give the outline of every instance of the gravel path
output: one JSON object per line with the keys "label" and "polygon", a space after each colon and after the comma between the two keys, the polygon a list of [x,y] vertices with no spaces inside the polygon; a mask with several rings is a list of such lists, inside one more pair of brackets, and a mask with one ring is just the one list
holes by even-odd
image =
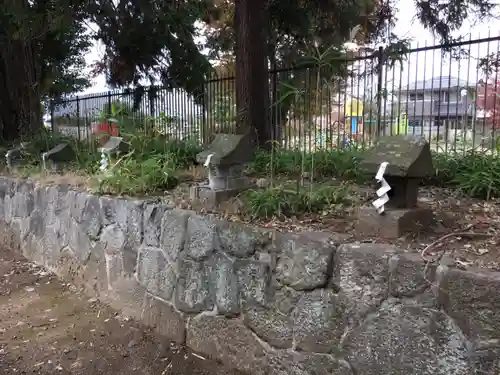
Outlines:
{"label": "gravel path", "polygon": [[80,293],[72,286],[62,283],[54,276],[35,266],[5,249],[0,249],[0,374],[49,374],[164,375],[235,375],[239,373],[227,369],[212,360],[200,358],[183,348],[159,338],[146,328],[108,308],[95,299],[90,299]]}

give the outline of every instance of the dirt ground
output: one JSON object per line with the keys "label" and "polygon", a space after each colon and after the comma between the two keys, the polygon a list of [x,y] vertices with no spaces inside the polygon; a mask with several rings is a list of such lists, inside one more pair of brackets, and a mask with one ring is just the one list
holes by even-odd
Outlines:
{"label": "dirt ground", "polygon": [[232,371],[213,361],[199,357],[180,347],[156,336],[146,328],[108,308],[95,299],[90,299],[80,293],[73,287],[60,281],[54,276],[28,262],[6,249],[0,249],[0,374],[47,374],[166,375],[237,375],[237,371]]}

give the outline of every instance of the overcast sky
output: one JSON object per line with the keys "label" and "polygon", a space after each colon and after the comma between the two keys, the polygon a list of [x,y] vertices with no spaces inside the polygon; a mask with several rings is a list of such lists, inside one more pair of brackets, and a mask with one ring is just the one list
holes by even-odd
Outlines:
{"label": "overcast sky", "polygon": [[[470,62],[466,59],[459,61],[443,59],[439,51],[412,54],[403,65],[403,74],[398,68],[394,78],[390,72],[388,81],[395,80],[398,87],[400,78],[406,84],[417,80],[428,79],[433,76],[446,75],[458,76],[471,82],[475,83],[480,75],[476,70],[477,59],[485,56],[490,52],[497,52],[500,48],[499,42],[475,44],[471,46],[470,52],[473,57]],[[399,0],[398,20],[394,31],[398,36],[412,39],[412,47],[422,47],[436,44],[431,33],[425,30],[421,24],[414,19],[415,13],[415,7],[412,0]],[[476,24],[467,21],[458,33],[462,35],[470,34],[472,39],[500,36],[500,21],[483,22]],[[104,76],[100,76],[92,80],[92,86],[83,93],[91,93],[102,92],[107,90]],[[102,45],[95,45],[87,56],[87,62],[89,66],[102,56],[103,49]]]}

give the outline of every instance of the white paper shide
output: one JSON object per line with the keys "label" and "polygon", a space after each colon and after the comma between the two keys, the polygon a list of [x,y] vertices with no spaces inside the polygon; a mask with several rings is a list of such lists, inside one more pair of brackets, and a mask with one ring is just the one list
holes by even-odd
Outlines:
{"label": "white paper shide", "polygon": [[379,214],[383,213],[385,209],[385,205],[389,200],[389,196],[386,194],[391,190],[390,186],[384,178],[385,172],[389,162],[382,162],[379,167],[378,171],[375,177],[376,181],[380,183],[381,187],[376,191],[378,198],[372,203],[375,208]]}
{"label": "white paper shide", "polygon": [[208,167],[207,168],[210,166],[211,160],[214,154],[209,154],[206,159],[204,163],[204,167]]}

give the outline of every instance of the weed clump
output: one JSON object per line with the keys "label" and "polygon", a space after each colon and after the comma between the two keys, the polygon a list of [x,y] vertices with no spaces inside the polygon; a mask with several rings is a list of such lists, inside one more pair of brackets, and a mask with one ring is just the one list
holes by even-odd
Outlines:
{"label": "weed clump", "polygon": [[344,207],[352,205],[353,201],[351,190],[347,184],[343,184],[338,186],[319,186],[314,190],[305,189],[293,190],[286,189],[282,186],[270,187],[262,189],[248,190],[243,196],[247,212],[253,218],[269,219],[274,217],[281,218],[304,213],[317,213],[326,214],[331,212],[340,210]]}
{"label": "weed clump", "polygon": [[342,149],[322,150],[310,153],[304,153],[298,150],[283,150],[277,149],[273,153],[266,151],[257,151],[254,159],[249,168],[250,173],[257,175],[268,174],[279,176],[299,176],[302,174],[313,174],[317,178],[338,178],[346,180],[351,180],[359,182],[364,182],[366,177],[359,165],[363,153],[361,150],[347,149]]}
{"label": "weed clump", "polygon": [[201,150],[200,144],[192,140],[168,140],[163,136],[152,137],[145,135],[130,134],[123,137],[129,142],[131,151],[125,155],[121,156],[108,170],[100,173],[96,176],[97,184],[97,192],[102,193],[136,195],[152,194],[175,188],[179,183],[178,172],[193,164],[197,153]]}
{"label": "weed clump", "polygon": [[96,178],[97,185],[95,191],[102,194],[133,195],[143,195],[152,194],[175,188],[179,182],[177,176],[174,162],[168,158],[168,155],[152,155],[142,160],[135,159],[132,152],[120,159],[106,171],[99,174]]}
{"label": "weed clump", "polygon": [[465,195],[476,198],[487,200],[500,197],[500,159],[499,155],[475,152],[468,152],[470,153],[455,155],[440,155],[435,158],[435,165],[436,173],[432,180],[439,186],[455,188]]}
{"label": "weed clump", "polygon": [[200,144],[193,140],[170,140],[166,137],[158,134],[153,136],[140,131],[122,134],[123,140],[129,144],[129,152],[125,154],[119,154],[113,157],[106,171],[100,171],[101,154],[98,150],[100,146],[97,139],[81,141],[44,130],[25,140],[27,145],[23,150],[23,166],[17,169],[17,174],[23,177],[29,177],[41,172],[42,166],[41,154],[61,143],[68,143],[75,151],[76,159],[64,166],[66,171],[74,171],[90,177],[92,189],[97,193],[139,195],[152,194],[175,188],[179,182],[178,174],[179,170],[188,168],[194,162],[196,155],[201,149]]}
{"label": "weed clump", "polygon": [[[41,154],[61,143],[69,143],[75,151],[77,159],[65,166],[66,170],[91,178],[95,192],[103,193],[135,195],[152,194],[175,188],[180,182],[179,172],[196,163],[195,159],[202,147],[197,139],[173,140],[162,134],[135,129],[121,135],[131,150],[127,154],[117,155],[111,161],[107,171],[101,171],[98,139],[91,139],[82,141],[45,130],[23,140],[27,145],[23,150],[23,167],[18,168],[17,174],[27,178],[41,171]],[[332,179],[365,183],[370,178],[360,166],[364,150],[354,148],[339,148],[308,153],[300,150],[286,150],[275,146],[271,151],[258,150],[248,168],[251,175],[269,178],[270,187],[246,192],[245,197],[250,215],[256,217],[289,216],[300,212],[313,213],[331,210],[334,206],[349,204],[345,199],[349,196],[344,185],[340,187],[321,183]],[[487,200],[500,197],[500,158],[498,153],[486,153],[471,151],[467,153],[434,154],[433,161],[436,173],[424,181],[425,185],[453,188],[468,196]],[[297,180],[297,188],[288,189],[283,186],[276,186],[275,177],[280,181],[284,177]],[[305,178],[310,178],[312,188],[299,187],[299,181]],[[13,145],[4,145],[3,149],[10,149]]]}

